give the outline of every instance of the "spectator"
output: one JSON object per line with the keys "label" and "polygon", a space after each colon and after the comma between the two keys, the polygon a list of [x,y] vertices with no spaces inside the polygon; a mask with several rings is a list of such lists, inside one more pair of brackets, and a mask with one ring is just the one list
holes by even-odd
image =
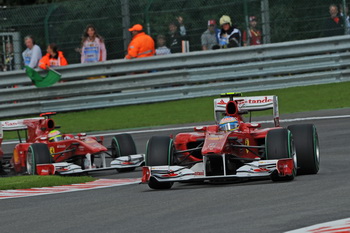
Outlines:
{"label": "spectator", "polygon": [[[182,17],[180,16],[176,18],[177,20],[177,22],[171,22],[169,25],[169,33],[167,41],[168,42],[168,46],[170,49],[172,54],[173,53],[177,53],[182,52],[182,42],[183,40],[187,40],[186,33],[186,29],[183,22],[184,21]],[[178,27],[181,30],[179,31],[178,32]]]}
{"label": "spectator", "polygon": [[29,67],[34,68],[38,67],[39,60],[41,59],[42,55],[42,54],[41,50],[39,46],[35,44],[35,42],[32,36],[30,35],[29,35],[24,38],[24,41],[27,48],[22,54],[23,60],[24,60],[24,64]]}
{"label": "spectator", "polygon": [[201,36],[202,51],[203,50],[210,50],[218,46],[218,35],[220,31],[220,30],[216,28],[216,21],[214,20],[208,20],[208,28]]}
{"label": "spectator", "polygon": [[157,44],[156,55],[164,55],[171,54],[170,48],[166,47],[166,37],[163,35],[158,35],[157,38]]}
{"label": "spectator", "polygon": [[13,44],[9,42],[7,42],[5,46],[5,51],[3,65],[3,71],[10,71],[15,69],[14,66],[14,55]]}
{"label": "spectator", "polygon": [[106,61],[107,54],[103,38],[96,32],[96,28],[92,25],[91,24],[86,26],[86,28],[82,37],[81,63],[93,63],[101,61]]}
{"label": "spectator", "polygon": [[67,61],[63,55],[63,52],[59,51],[58,50],[57,45],[53,43],[51,43],[47,48],[47,54],[41,58],[40,62],[39,63],[39,67],[43,69],[47,69],[49,67],[55,67],[68,65]]}
{"label": "spectator", "polygon": [[128,52],[126,56],[125,55],[125,59],[130,59],[146,57],[153,56],[155,53],[155,44],[153,39],[143,31],[143,29],[142,25],[138,24],[137,24],[128,30],[132,33],[132,39],[128,47]]}
{"label": "spectator", "polygon": [[232,24],[231,18],[227,15],[223,15],[220,19],[220,22],[221,30],[219,33],[219,44],[221,48],[225,48],[240,47],[241,45],[241,33],[239,29],[235,28]]}
{"label": "spectator", "polygon": [[329,9],[330,17],[327,18],[324,24],[323,36],[327,37],[331,36],[344,35],[344,23],[343,19],[338,13],[338,7],[335,5],[333,4],[329,6]]}
{"label": "spectator", "polygon": [[262,43],[261,36],[261,30],[260,32],[257,28],[257,21],[255,16],[250,16],[249,19],[249,24],[248,39],[247,37],[247,33],[245,30],[243,33],[243,42],[244,46],[250,45],[259,45]]}

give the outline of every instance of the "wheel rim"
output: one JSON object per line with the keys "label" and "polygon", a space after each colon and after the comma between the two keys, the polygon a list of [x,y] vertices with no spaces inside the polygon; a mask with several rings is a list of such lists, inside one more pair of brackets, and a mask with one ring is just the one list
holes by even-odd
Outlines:
{"label": "wheel rim", "polygon": [[33,153],[30,147],[27,153],[26,164],[28,174],[32,174],[33,162]]}

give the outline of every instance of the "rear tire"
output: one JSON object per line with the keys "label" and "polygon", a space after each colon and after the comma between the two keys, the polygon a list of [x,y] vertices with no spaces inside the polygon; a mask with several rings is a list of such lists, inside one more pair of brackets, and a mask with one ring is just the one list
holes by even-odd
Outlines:
{"label": "rear tire", "polygon": [[[173,165],[174,152],[174,148],[173,141],[170,137],[162,136],[155,136],[150,138],[147,144],[146,154],[145,161],[146,166],[160,166]],[[169,189],[173,186],[173,182],[158,182],[155,178],[151,177],[148,184],[150,188],[155,189]]]}
{"label": "rear tire", "polygon": [[[121,156],[127,156],[137,154],[135,143],[131,135],[129,134],[123,133],[125,134],[121,134],[115,135],[112,139],[111,146],[112,158],[117,158]],[[119,172],[129,172],[135,170],[135,166],[131,168],[117,168],[116,170]]]}
{"label": "rear tire", "polygon": [[280,177],[277,170],[271,174],[271,179],[274,181],[278,181],[293,180],[296,174],[296,165],[297,167],[295,148],[293,138],[291,132],[287,129],[274,129],[269,131],[266,137],[266,159],[271,159],[271,160],[287,158],[293,158],[294,162],[294,170],[292,176]]}
{"label": "rear tire", "polygon": [[318,137],[316,129],[313,124],[302,124],[298,125],[292,125],[287,128],[292,132],[295,144],[298,163],[298,169],[297,171],[298,175],[305,174],[317,174],[319,170],[320,157]]}
{"label": "rear tire", "polygon": [[31,175],[35,175],[37,174],[36,165],[39,164],[51,164],[52,162],[52,157],[48,148],[46,144],[42,143],[35,143],[30,145],[27,152],[26,161],[27,173]]}

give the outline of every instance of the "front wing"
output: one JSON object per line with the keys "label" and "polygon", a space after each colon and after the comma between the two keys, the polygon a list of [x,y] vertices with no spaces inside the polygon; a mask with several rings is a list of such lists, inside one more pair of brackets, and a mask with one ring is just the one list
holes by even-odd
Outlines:
{"label": "front wing", "polygon": [[294,165],[293,159],[287,158],[288,159],[270,160],[264,160],[247,163],[243,166],[237,169],[236,174],[232,175],[224,175],[209,176],[205,174],[205,170],[202,163],[198,163],[190,168],[185,167],[181,166],[163,166],[143,167],[143,172],[142,183],[148,183],[151,177],[155,179],[159,182],[174,182],[189,181],[218,180],[225,180],[247,178],[257,178],[270,177],[272,174],[277,172],[280,177],[291,176],[293,175]]}
{"label": "front wing", "polygon": [[[137,155],[122,156],[115,159],[111,161],[110,166],[107,166],[106,161],[104,157],[102,159],[102,167],[96,168],[92,163],[87,169],[82,169],[81,166],[71,163],[63,162],[59,163],[45,164],[37,164],[37,171],[38,175],[51,175],[55,174],[66,175],[84,173],[99,171],[117,169],[140,167],[144,164],[144,154],[135,154]],[[91,158],[87,155],[88,159]]]}

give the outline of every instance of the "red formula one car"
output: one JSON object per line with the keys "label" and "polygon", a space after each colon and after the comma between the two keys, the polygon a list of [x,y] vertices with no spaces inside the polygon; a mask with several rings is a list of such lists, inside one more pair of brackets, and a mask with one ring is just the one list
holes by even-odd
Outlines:
{"label": "red formula one car", "polygon": [[[56,174],[67,174],[87,172],[111,169],[116,169],[120,172],[133,170],[144,163],[144,154],[136,154],[136,146],[130,134],[123,134],[115,135],[112,139],[110,151],[103,144],[103,137],[99,137],[87,136],[84,132],[76,135],[70,134],[62,134],[57,130],[53,119],[49,117],[55,113],[46,113],[37,118],[14,120],[5,121],[1,122],[2,129],[0,137],[3,131],[17,131],[20,143],[15,146],[9,167],[17,173],[37,174],[41,175]],[[23,142],[20,132],[25,130],[25,139]],[[111,157],[113,161],[107,162],[106,157]]]}
{"label": "red formula one car", "polygon": [[[315,126],[311,124],[292,125],[285,128],[280,127],[277,96],[241,97],[241,94],[229,93],[221,95],[221,98],[214,100],[215,119],[217,124],[203,127],[195,127],[193,132],[177,134],[174,139],[162,136],[154,136],[148,141],[145,161],[146,165],[143,169],[142,183],[147,183],[151,189],[166,189],[171,188],[174,182],[218,181],[226,181],[232,179],[240,179],[264,177],[270,178],[274,181],[287,180],[293,180],[296,174],[316,174],[319,169],[320,156],[317,132]],[[261,124],[257,123],[245,122],[243,115],[255,111],[266,110],[273,109],[274,121],[274,128],[261,128]]]}

